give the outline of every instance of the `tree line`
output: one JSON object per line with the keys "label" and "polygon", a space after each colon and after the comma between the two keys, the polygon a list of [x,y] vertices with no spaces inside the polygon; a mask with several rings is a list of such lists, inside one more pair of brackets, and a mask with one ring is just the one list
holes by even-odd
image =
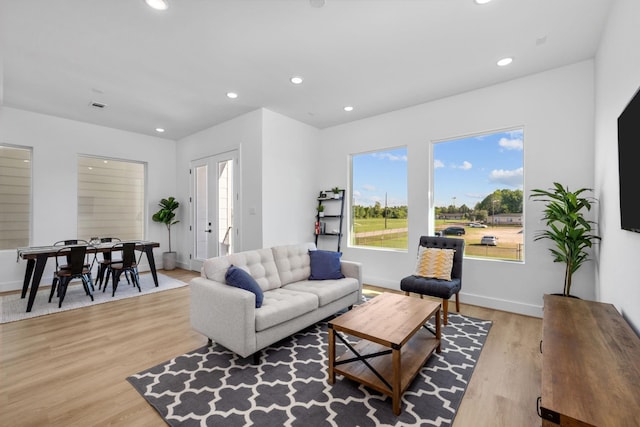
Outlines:
{"label": "tree line", "polygon": [[[461,213],[466,218],[477,221],[483,221],[492,215],[514,213],[523,213],[523,190],[498,189],[480,201],[472,209],[465,204],[458,206],[452,204],[445,206],[435,207],[435,215],[437,219],[443,213],[453,214]],[[406,219],[408,211],[408,206],[399,206],[383,207],[379,201],[372,206],[353,205],[353,216],[358,219],[375,218],[383,218]]]}

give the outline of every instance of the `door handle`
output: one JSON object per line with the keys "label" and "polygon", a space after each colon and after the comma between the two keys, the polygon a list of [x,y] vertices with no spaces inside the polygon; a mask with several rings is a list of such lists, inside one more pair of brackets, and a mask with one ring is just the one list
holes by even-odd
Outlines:
{"label": "door handle", "polygon": [[210,233],[213,231],[210,229],[206,230],[203,231]]}

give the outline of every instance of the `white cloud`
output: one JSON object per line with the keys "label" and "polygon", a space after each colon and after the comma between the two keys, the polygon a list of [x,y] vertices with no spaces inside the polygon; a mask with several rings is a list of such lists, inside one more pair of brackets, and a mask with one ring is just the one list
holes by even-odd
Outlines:
{"label": "white cloud", "polygon": [[493,170],[489,176],[489,180],[494,183],[502,184],[517,188],[521,188],[523,180],[523,168],[519,168],[514,170]]}
{"label": "white cloud", "polygon": [[402,161],[406,162],[407,160],[407,156],[405,155],[399,156],[386,152],[382,152],[384,153],[372,153],[372,157],[373,157],[381,159],[385,159],[393,161]]}
{"label": "white cloud", "polygon": [[505,138],[501,138],[498,143],[501,148],[503,148],[507,150],[517,150],[521,151],[523,148],[523,142],[522,138],[515,138],[511,139]]}
{"label": "white cloud", "polygon": [[461,165],[457,165],[453,164],[451,167],[455,169],[469,170],[473,167],[471,163],[465,160]]}
{"label": "white cloud", "polygon": [[434,168],[436,169],[445,167],[444,163],[441,161],[436,159],[435,161],[434,159]]}

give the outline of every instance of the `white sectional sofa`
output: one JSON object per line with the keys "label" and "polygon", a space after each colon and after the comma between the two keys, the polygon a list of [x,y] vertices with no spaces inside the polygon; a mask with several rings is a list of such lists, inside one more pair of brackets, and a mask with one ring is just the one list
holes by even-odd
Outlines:
{"label": "white sectional sofa", "polygon": [[[210,259],[204,262],[200,277],[192,279],[190,283],[190,316],[192,327],[213,341],[243,357],[254,354],[254,360],[258,361],[258,351],[341,310],[360,302],[362,298],[362,279],[361,264],[341,260],[340,269],[345,278],[324,280],[309,280],[311,269],[310,250],[317,250],[313,242],[247,251]],[[261,308],[256,308],[256,295],[250,291],[226,284],[225,275],[231,265],[242,268],[254,278],[263,292],[264,298]]]}

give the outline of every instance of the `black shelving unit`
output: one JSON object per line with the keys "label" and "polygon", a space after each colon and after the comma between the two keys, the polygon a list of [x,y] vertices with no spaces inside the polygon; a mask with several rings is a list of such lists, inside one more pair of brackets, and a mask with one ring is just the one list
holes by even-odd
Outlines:
{"label": "black shelving unit", "polygon": [[[344,211],[345,191],[343,188],[339,193],[339,198],[333,198],[334,194],[332,190],[320,192],[317,199],[318,203],[318,207],[323,206],[332,213],[321,216],[319,211],[316,215],[315,243],[317,247],[320,238],[332,238],[337,240],[337,247],[336,251],[340,252],[342,236]],[[331,206],[339,203],[339,214],[335,213],[337,209]],[[328,230],[335,230],[337,225],[338,232],[333,232]]]}

